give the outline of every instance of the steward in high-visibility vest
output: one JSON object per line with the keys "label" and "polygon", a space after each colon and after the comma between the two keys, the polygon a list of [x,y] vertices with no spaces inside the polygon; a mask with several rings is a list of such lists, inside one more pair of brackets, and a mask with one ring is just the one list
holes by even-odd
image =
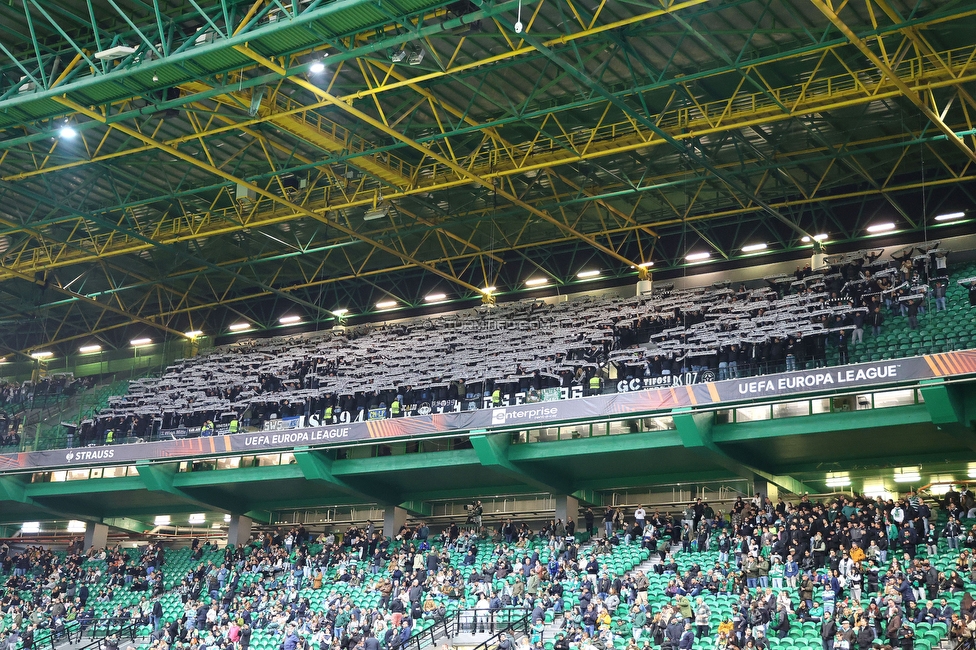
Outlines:
{"label": "steward in high-visibility vest", "polygon": [[395,418],[400,416],[401,406],[399,400],[395,399],[391,402],[390,409],[391,417]]}
{"label": "steward in high-visibility vest", "polygon": [[501,402],[501,392],[499,388],[495,388],[491,394],[492,404],[494,406],[500,406]]}
{"label": "steward in high-visibility vest", "polygon": [[114,430],[110,429],[106,432],[106,438],[105,440],[106,444],[110,444],[113,442],[114,436]]}
{"label": "steward in high-visibility vest", "polygon": [[239,430],[239,421],[235,416],[229,423],[229,434],[236,434]]}
{"label": "steward in high-visibility vest", "polygon": [[324,412],[324,421],[327,423],[332,423],[333,419],[333,406],[328,406]]}
{"label": "steward in high-visibility vest", "polygon": [[591,394],[596,394],[600,392],[601,384],[601,378],[597,375],[593,375],[589,380],[589,387]]}

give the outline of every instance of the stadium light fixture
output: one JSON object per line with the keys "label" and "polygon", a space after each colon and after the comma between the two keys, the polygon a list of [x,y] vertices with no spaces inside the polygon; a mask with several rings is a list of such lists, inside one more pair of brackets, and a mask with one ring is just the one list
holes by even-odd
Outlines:
{"label": "stadium light fixture", "polygon": [[154,526],[168,526],[171,522],[171,517],[168,515],[159,515],[154,518]]}
{"label": "stadium light fixture", "polygon": [[312,74],[320,74],[324,72],[326,67],[324,61],[320,60],[316,60],[310,65],[309,70]]}
{"label": "stadium light fixture", "polygon": [[438,302],[443,301],[447,298],[446,294],[442,293],[433,293],[425,296],[424,300],[427,302]]}
{"label": "stadium light fixture", "polygon": [[92,345],[87,345],[79,347],[79,352],[82,354],[86,354],[95,353],[101,351],[101,346],[97,344],[90,344]]}
{"label": "stadium light fixture", "polygon": [[59,136],[64,139],[73,139],[77,136],[77,132],[75,128],[67,121],[59,130]]}
{"label": "stadium light fixture", "polygon": [[892,494],[888,490],[883,483],[879,483],[871,485],[865,484],[863,491],[864,496],[871,499],[880,498],[883,500],[887,500],[892,498]]}
{"label": "stadium light fixture", "polygon": [[205,513],[195,513],[188,516],[188,523],[192,525],[195,524],[201,524],[205,523]]}
{"label": "stadium light fixture", "polygon": [[589,270],[585,271],[582,271],[578,273],[577,277],[581,279],[585,279],[594,278],[600,276],[601,272],[600,270]]}
{"label": "stadium light fixture", "polygon": [[896,474],[893,478],[894,481],[899,483],[912,482],[917,482],[921,480],[921,474],[917,473],[912,473]]}
{"label": "stadium light fixture", "polygon": [[21,530],[22,533],[35,534],[40,532],[40,523],[35,521],[36,522],[23,522]]}
{"label": "stadium light fixture", "polygon": [[69,520],[67,527],[67,532],[72,533],[82,533],[86,531],[87,527],[86,522],[78,520]]}
{"label": "stadium light fixture", "polygon": [[279,323],[283,325],[297,324],[301,322],[301,316],[293,315],[289,316],[284,316],[279,319]]}
{"label": "stadium light fixture", "polygon": [[230,522],[232,517],[231,516],[230,514],[225,514],[223,518],[223,520],[225,523],[229,523]]}
{"label": "stadium light fixture", "polygon": [[686,255],[686,261],[693,262],[706,260],[710,258],[711,254],[710,252],[700,252],[698,253],[693,253]]}
{"label": "stadium light fixture", "polygon": [[895,483],[915,483],[922,480],[922,475],[917,472],[913,473],[907,472],[903,474],[895,474],[894,479]]}
{"label": "stadium light fixture", "polygon": [[851,485],[851,478],[847,475],[828,475],[824,482],[827,487],[843,487]]}
{"label": "stadium light fixture", "polygon": [[139,347],[149,345],[153,343],[153,340],[150,338],[139,338],[130,340],[130,345],[133,347]]}
{"label": "stadium light fixture", "polygon": [[892,222],[886,222],[882,223],[874,224],[866,228],[867,232],[874,234],[887,232],[895,229],[896,225]]}
{"label": "stadium light fixture", "polygon": [[49,351],[37,351],[30,354],[31,358],[38,360],[42,360],[47,359],[53,356],[53,352]]}
{"label": "stadium light fixture", "polygon": [[[826,241],[828,239],[828,235],[826,233],[822,233],[813,236],[813,240],[820,242]],[[812,239],[808,236],[805,236],[801,238],[801,243],[810,243]]]}
{"label": "stadium light fixture", "polygon": [[251,323],[247,322],[241,322],[237,323],[229,325],[229,330],[233,332],[237,332],[247,330],[252,327]]}
{"label": "stadium light fixture", "polygon": [[918,468],[910,467],[905,468],[896,469],[892,479],[898,483],[917,482],[921,480],[921,476]]}
{"label": "stadium light fixture", "polygon": [[649,261],[638,264],[638,268],[649,268],[654,266],[654,262],[652,261]]}
{"label": "stadium light fixture", "polygon": [[544,278],[533,278],[525,281],[526,286],[533,287],[542,286],[548,284],[549,280],[550,279],[542,277]]}
{"label": "stadium light fixture", "polygon": [[348,314],[349,310],[344,308],[340,308],[340,309],[331,310],[333,314],[338,317],[342,317]]}
{"label": "stadium light fixture", "polygon": [[489,294],[493,293],[497,291],[497,288],[494,286],[489,286],[481,289],[481,292],[485,294]]}
{"label": "stadium light fixture", "polygon": [[397,301],[393,300],[387,301],[381,301],[376,303],[376,307],[379,309],[389,309],[397,306]]}
{"label": "stadium light fixture", "polygon": [[768,249],[768,244],[764,243],[757,243],[748,245],[742,247],[741,251],[745,253],[750,253],[762,251]]}
{"label": "stadium light fixture", "polygon": [[184,333],[187,338],[194,339],[198,337],[202,336],[203,332],[200,330],[191,330]]}
{"label": "stadium light fixture", "polygon": [[100,61],[111,61],[121,59],[131,55],[138,51],[134,47],[123,44],[120,44],[107,49],[95,52],[94,57]]}
{"label": "stadium light fixture", "polygon": [[368,210],[364,213],[363,220],[368,221],[376,220],[384,218],[388,216],[390,212],[391,206],[389,203],[384,203]]}
{"label": "stadium light fixture", "polygon": [[966,212],[954,212],[950,213],[942,214],[936,216],[934,220],[941,222],[946,221],[950,221],[960,219],[966,216]]}

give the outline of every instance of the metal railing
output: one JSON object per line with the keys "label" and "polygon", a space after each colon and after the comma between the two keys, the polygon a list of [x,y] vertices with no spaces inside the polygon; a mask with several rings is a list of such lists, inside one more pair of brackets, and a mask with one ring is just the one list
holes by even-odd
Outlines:
{"label": "metal railing", "polygon": [[120,639],[127,638],[131,641],[135,640],[138,627],[131,619],[122,619],[109,617],[94,619],[86,624],[76,619],[57,627],[41,627],[35,632],[34,641],[34,650],[56,650],[61,644],[82,642],[86,636],[90,642],[74,650],[102,650],[108,637],[115,635]]}
{"label": "metal railing", "polygon": [[509,634],[513,643],[517,641],[524,635],[528,635],[530,627],[529,614],[525,612],[520,618],[510,621],[507,626],[497,631],[490,637],[472,650],[486,650],[497,647],[502,634]]}
{"label": "metal railing", "polygon": [[[136,638],[138,627],[132,619],[126,618],[105,617],[93,619],[88,625],[82,626],[81,633],[79,639],[85,636],[94,641],[99,641],[103,642],[107,638],[114,635],[120,639],[127,638],[131,641]],[[84,647],[95,647],[94,643]],[[96,647],[101,648],[100,644]]]}
{"label": "metal railing", "polygon": [[396,647],[396,650],[419,650],[436,645],[439,640],[451,638],[463,633],[491,632],[492,636],[478,647],[485,649],[496,644],[500,635],[506,633],[514,635],[527,632],[529,628],[529,614],[522,608],[508,607],[497,611],[478,609],[460,609],[440,620],[435,620],[435,624],[414,635],[405,643]]}

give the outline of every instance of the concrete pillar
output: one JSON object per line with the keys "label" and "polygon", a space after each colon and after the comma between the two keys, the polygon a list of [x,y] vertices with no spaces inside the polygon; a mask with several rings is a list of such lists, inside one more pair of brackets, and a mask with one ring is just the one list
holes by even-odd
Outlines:
{"label": "concrete pillar", "polygon": [[251,537],[252,519],[242,515],[232,515],[229,526],[228,537],[228,545],[232,545],[238,547],[246,545],[249,541]]}
{"label": "concrete pillar", "polygon": [[406,509],[394,506],[384,509],[383,529],[382,533],[384,537],[391,538],[395,537],[402,526],[406,523],[407,513]]}
{"label": "concrete pillar", "polygon": [[108,527],[106,524],[87,522],[84,540],[84,550],[88,550],[92,548],[105,548],[107,544]]}
{"label": "concrete pillar", "polygon": [[824,267],[826,262],[825,263],[826,254],[822,252],[822,248],[821,250],[812,254],[810,262],[812,270],[815,270]]}
{"label": "concrete pillar", "polygon": [[578,500],[574,497],[566,495],[555,495],[555,510],[554,519],[560,519],[565,525],[570,517],[577,523],[577,529],[581,528],[578,520],[579,508]]}
{"label": "concrete pillar", "polygon": [[764,478],[756,476],[753,482],[753,493],[750,497],[754,496],[758,492],[763,498],[767,497],[771,499],[775,505],[779,497],[779,489],[777,485],[768,481]]}

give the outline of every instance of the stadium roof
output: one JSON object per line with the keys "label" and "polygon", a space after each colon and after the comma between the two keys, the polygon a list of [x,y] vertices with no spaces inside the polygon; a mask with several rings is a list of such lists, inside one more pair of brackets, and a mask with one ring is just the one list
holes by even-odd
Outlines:
{"label": "stadium roof", "polygon": [[[970,215],[942,222],[934,218],[971,205],[976,102],[968,89],[976,76],[976,9],[959,0],[738,0],[630,1],[216,0],[28,0],[22,5],[0,5],[0,343],[7,354],[53,345],[71,350],[94,335],[107,347],[124,347],[136,332],[223,332],[240,318],[269,325],[287,312],[329,324],[339,308],[367,316],[385,296],[419,306],[432,291],[475,304],[485,286],[503,293],[525,290],[525,279],[544,273],[556,288],[579,281],[579,271],[600,270],[599,282],[633,281],[642,263],[653,262],[657,277],[686,272],[687,253],[711,252],[711,264],[734,265],[807,254],[821,233],[830,252],[969,232]],[[880,240],[866,229],[877,223],[895,224]]]}

